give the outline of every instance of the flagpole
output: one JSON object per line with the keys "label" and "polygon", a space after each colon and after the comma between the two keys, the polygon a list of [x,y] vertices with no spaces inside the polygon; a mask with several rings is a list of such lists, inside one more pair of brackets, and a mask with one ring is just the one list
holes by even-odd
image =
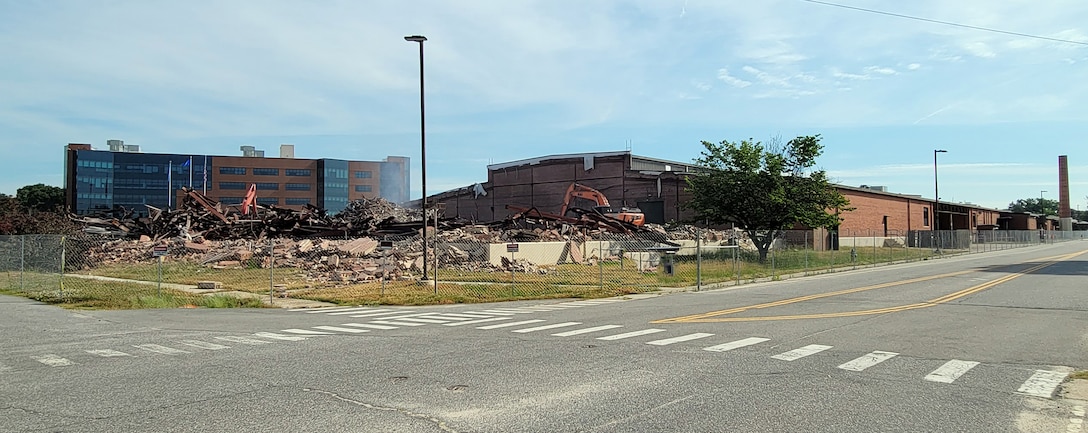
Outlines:
{"label": "flagpole", "polygon": [[172,206],[172,197],[173,193],[172,186],[172,159],[168,165],[168,199],[167,210],[169,211]]}
{"label": "flagpole", "polygon": [[207,195],[207,155],[204,155],[203,174],[203,183],[202,181],[203,189],[203,194]]}
{"label": "flagpole", "polygon": [[192,162],[192,156],[190,156],[188,164],[189,168],[189,179],[188,188],[192,188],[193,167]]}

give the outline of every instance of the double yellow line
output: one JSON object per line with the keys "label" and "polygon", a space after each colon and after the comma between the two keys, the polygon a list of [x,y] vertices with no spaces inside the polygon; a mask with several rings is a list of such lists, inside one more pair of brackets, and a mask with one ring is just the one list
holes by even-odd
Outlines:
{"label": "double yellow line", "polygon": [[811,295],[730,309],[654,321],[651,323],[690,323],[739,322],[849,317],[891,313],[930,307],[952,301],[985,290],[1027,274],[1034,272],[1062,261],[1071,259],[1088,251],[1084,251],[1070,254],[1044,258],[1045,263],[1033,266],[1025,270],[965,289],[923,302],[913,304],[866,310],[815,314],[750,317],[718,317],[751,310],[767,308],[889,287],[910,284],[971,273],[976,270],[968,270],[918,278]]}

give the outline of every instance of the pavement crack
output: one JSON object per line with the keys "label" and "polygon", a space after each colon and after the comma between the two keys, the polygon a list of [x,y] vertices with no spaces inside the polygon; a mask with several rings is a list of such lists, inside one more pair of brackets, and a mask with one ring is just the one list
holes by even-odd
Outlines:
{"label": "pavement crack", "polygon": [[345,397],[339,394],[334,392],[310,388],[303,388],[302,391],[324,395],[340,401],[356,405],[364,408],[381,411],[396,412],[411,417],[431,422],[442,431],[452,433],[458,433],[458,431],[452,428],[445,422],[429,415],[417,413],[404,409],[393,407],[375,405]]}
{"label": "pavement crack", "polygon": [[65,415],[30,409],[11,405],[0,407],[0,411],[18,411],[33,415],[47,417],[53,417],[71,419],[78,419],[93,420],[98,418],[83,416]]}

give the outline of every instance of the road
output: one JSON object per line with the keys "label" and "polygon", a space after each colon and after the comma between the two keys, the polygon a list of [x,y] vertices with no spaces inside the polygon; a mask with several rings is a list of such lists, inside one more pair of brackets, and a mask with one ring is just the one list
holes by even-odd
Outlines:
{"label": "road", "polygon": [[362,307],[296,311],[183,309],[132,311],[67,311],[17,298],[0,297],[0,431],[113,431],[604,432],[1068,432],[1083,423],[1083,404],[1054,397],[1064,372],[1088,366],[1088,242],[1069,242],[705,291],[596,300],[555,300],[496,304],[413,307]]}

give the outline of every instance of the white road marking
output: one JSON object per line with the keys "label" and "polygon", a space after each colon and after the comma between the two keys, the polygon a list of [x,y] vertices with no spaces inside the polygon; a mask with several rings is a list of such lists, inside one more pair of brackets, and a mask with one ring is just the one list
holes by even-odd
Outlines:
{"label": "white road marking", "polygon": [[470,314],[456,313],[443,313],[439,316],[446,317],[450,317],[448,318],[457,317],[471,319],[494,317],[495,315]]}
{"label": "white road marking", "polygon": [[383,320],[379,321],[373,321],[370,323],[383,325],[404,326],[423,326],[423,323],[419,323],[399,321],[390,321]]}
{"label": "white road marking", "polygon": [[350,323],[346,323],[341,326],[350,326],[355,327],[375,329],[382,330],[388,330],[397,329],[400,327],[394,326],[372,324]]}
{"label": "white road marking", "polygon": [[715,335],[710,333],[695,333],[687,335],[665,339],[651,341],[646,343],[646,344],[662,346],[676,343],[704,338]]}
{"label": "white road marking", "polygon": [[365,307],[361,308],[358,308],[327,313],[327,315],[333,316],[337,315],[360,314],[365,314],[381,312],[390,311],[385,309],[378,309],[376,310],[370,307]]}
{"label": "white road marking", "polygon": [[445,326],[458,326],[474,324],[490,322],[504,320],[509,320],[509,317],[492,317],[490,318],[482,319],[463,322],[445,324]]}
{"label": "white road marking", "polygon": [[482,329],[486,330],[502,328],[507,327],[517,326],[527,324],[543,322],[543,319],[531,319],[517,322],[513,322],[477,327],[477,329]]}
{"label": "white road marking", "polygon": [[734,341],[728,343],[702,348],[706,351],[719,352],[724,352],[765,342],[770,340],[767,338],[753,337],[743,339]]}
{"label": "white road marking", "polygon": [[882,351],[875,351],[838,366],[839,369],[859,372],[883,362],[898,355],[899,353]]}
{"label": "white road marking", "polygon": [[333,308],[319,308],[295,309],[298,311],[302,311],[309,314],[324,313],[328,313],[341,311],[354,310],[360,310],[369,308],[373,307],[335,307]]}
{"label": "white road marking", "polygon": [[86,350],[86,352],[91,354],[96,355],[103,357],[116,357],[133,356],[131,354],[110,349],[100,349],[96,350]]}
{"label": "white road marking", "polygon": [[832,346],[813,344],[814,345],[809,345],[773,356],[770,358],[786,361],[794,361],[832,348]]}
{"label": "white road marking", "polygon": [[231,348],[228,346],[195,340],[183,340],[178,342],[187,345],[193,347],[209,350],[219,350]]}
{"label": "white road marking", "polygon": [[286,335],[268,332],[259,332],[252,334],[259,337],[279,340],[294,341],[299,341],[306,340],[308,337]]}
{"label": "white road marking", "polygon": [[132,346],[146,351],[162,354],[169,355],[186,354],[191,352],[182,350],[156,344],[145,344],[141,345],[134,345]]}
{"label": "white road marking", "polygon": [[398,314],[410,313],[410,311],[391,311],[379,310],[380,312],[367,313],[363,314],[358,314],[349,316],[349,317],[356,318],[370,317],[387,316],[391,315]]}
{"label": "white road marking", "polygon": [[485,314],[493,316],[513,316],[519,313],[503,311],[489,310],[482,311],[470,311],[467,313],[472,313]]}
{"label": "white road marking", "polygon": [[573,326],[582,324],[580,322],[564,322],[562,323],[552,324],[535,327],[514,330],[511,332],[520,333],[528,333],[543,330],[559,328]]}
{"label": "white road marking", "polygon": [[213,338],[220,340],[250,345],[270,344],[270,341],[258,340],[244,337],[236,336],[218,336]]}
{"label": "white road marking", "polygon": [[[587,306],[585,305],[578,304],[572,303],[563,303],[561,304],[555,304],[554,307],[567,308],[581,308]],[[550,307],[545,307],[548,308],[552,308]]]}
{"label": "white road marking", "polygon": [[577,335],[605,330],[619,328],[623,325],[603,325],[594,327],[575,330],[552,334],[554,336],[564,337]]}
{"label": "white road marking", "polygon": [[465,317],[450,316],[443,314],[434,314],[436,315],[421,316],[421,318],[441,320],[450,321],[466,321],[471,320],[476,317],[467,318]]}
{"label": "white road marking", "polygon": [[656,333],[665,331],[664,329],[660,329],[650,328],[652,329],[647,329],[625,333],[601,337],[596,338],[599,340],[605,340],[609,341],[622,339],[634,337]]}
{"label": "white road marking", "polygon": [[285,329],[280,332],[285,332],[293,334],[310,335],[333,335],[332,333],[326,332],[317,331],[301,329],[291,328],[293,329]]}
{"label": "white road marking", "polygon": [[1019,388],[1017,392],[1033,396],[1045,398],[1050,398],[1056,389],[1065,378],[1067,374],[1062,372],[1042,370],[1036,370],[1036,372]]}
{"label": "white road marking", "polygon": [[397,320],[403,321],[416,322],[428,324],[440,324],[449,323],[451,320],[439,320],[435,319],[414,317],[408,318],[402,318]]}
{"label": "white road marking", "polygon": [[952,359],[937,369],[927,375],[924,379],[928,381],[943,383],[951,383],[970,370],[979,364],[979,362],[958,360]]}
{"label": "white road marking", "polygon": [[315,326],[312,328],[328,331],[340,332],[353,333],[361,333],[370,332],[367,329],[349,328],[333,326]]}
{"label": "white road marking", "polygon": [[385,320],[400,320],[406,318],[411,318],[429,315],[437,313],[415,313],[413,314],[403,314],[395,316],[391,316],[381,317],[378,319]]}
{"label": "white road marking", "polygon": [[603,304],[619,302],[623,302],[623,299],[617,299],[606,298],[602,299],[592,299],[580,301],[573,301],[573,302],[591,305],[599,305]]}
{"label": "white road marking", "polygon": [[483,311],[488,312],[508,313],[518,314],[527,314],[534,313],[534,311],[526,311],[522,309],[492,309]]}
{"label": "white road marking", "polygon": [[48,354],[39,357],[33,358],[38,362],[54,367],[70,366],[74,364],[73,362],[67,359],[54,354]]}

